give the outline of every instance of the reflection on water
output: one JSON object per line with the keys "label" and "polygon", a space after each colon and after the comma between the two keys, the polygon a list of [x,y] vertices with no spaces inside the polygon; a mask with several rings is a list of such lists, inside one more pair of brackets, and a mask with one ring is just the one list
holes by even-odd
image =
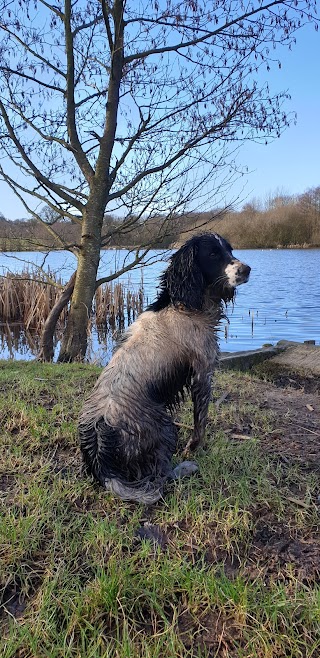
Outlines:
{"label": "reflection on water", "polygon": [[36,356],[39,350],[39,345],[40,339],[37,334],[29,330],[24,330],[23,326],[19,324],[0,324],[0,350],[1,358],[5,358],[28,359],[33,356]]}
{"label": "reflection on water", "polygon": [[[320,342],[320,315],[318,310],[320,305],[319,264],[320,250],[242,250],[234,253],[244,262],[248,262],[252,269],[249,282],[238,289],[235,305],[228,308],[229,322],[223,320],[218,335],[222,351],[233,351],[258,348],[267,343],[274,343],[282,339],[302,341],[310,339]],[[123,328],[135,318],[136,312],[128,318],[126,312],[120,317],[109,318],[107,308],[97,327],[91,326],[89,332],[88,359],[105,364],[110,357],[116,336]],[[0,358],[35,358],[39,349],[39,337],[32,332],[25,333],[17,326],[9,327],[0,323]],[[154,262],[143,269],[144,307],[155,298],[159,276],[166,267],[166,263],[162,260]],[[63,252],[56,252],[47,259],[50,270],[59,273],[64,281],[68,280],[74,268],[73,257]],[[128,258],[128,252],[123,250],[116,252],[103,252],[99,275],[107,275],[123,262],[123,258]],[[141,285],[141,268],[137,268],[119,279],[138,296]],[[0,253],[0,275],[2,265],[4,270],[21,271],[25,266],[25,262]],[[40,263],[43,256],[39,254],[29,254],[26,259],[32,262],[37,258]],[[59,349],[60,334],[56,341],[56,356]],[[159,257],[159,252],[152,252],[152,258]],[[168,251],[164,254],[160,251],[160,256],[168,256]]]}
{"label": "reflection on water", "polygon": [[[123,332],[127,325],[134,321],[136,315],[129,311],[127,315],[128,323],[125,316],[109,316],[107,323],[95,325],[91,322],[88,331],[88,350],[87,357],[90,362],[95,362],[105,364],[109,360],[116,341]],[[21,359],[28,360],[37,357],[40,351],[40,335],[35,331],[26,330],[22,324],[14,324],[10,325],[2,323],[0,326],[0,358],[5,359]],[[56,333],[54,341],[54,360],[58,355],[63,333],[63,329],[59,329]]]}

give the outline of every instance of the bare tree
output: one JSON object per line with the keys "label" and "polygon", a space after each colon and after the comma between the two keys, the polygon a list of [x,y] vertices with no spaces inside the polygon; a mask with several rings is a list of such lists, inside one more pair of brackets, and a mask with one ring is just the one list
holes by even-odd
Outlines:
{"label": "bare tree", "polygon": [[[105,209],[124,217],[115,230],[130,234],[133,227],[155,216],[164,215],[165,219],[158,229],[162,234],[170,230],[170,218],[180,211],[199,206],[205,198],[211,197],[229,183],[235,167],[234,154],[239,144],[248,139],[266,139],[280,135],[289,120],[282,106],[287,96],[283,93],[272,95],[258,74],[275,63],[275,46],[292,46],[297,29],[314,18],[316,3],[312,0],[262,0],[245,3],[241,0],[142,0],[138,3],[134,0],[59,0],[54,4],[41,0],[1,1],[1,60],[0,141],[2,153],[0,175],[14,191],[29,212],[41,221],[35,202],[47,204],[53,212],[81,224],[81,243],[68,246],[78,257],[77,273],[69,288],[72,292],[68,323],[59,358],[66,361],[85,356],[87,340],[87,324],[96,287],[104,279],[96,280],[101,247],[109,245],[110,232],[102,232]],[[135,262],[141,261],[150,243],[137,250]]]}
{"label": "bare tree", "polygon": [[320,186],[318,186],[307,190],[298,197],[297,201],[303,213],[311,217],[316,221],[320,222]]}

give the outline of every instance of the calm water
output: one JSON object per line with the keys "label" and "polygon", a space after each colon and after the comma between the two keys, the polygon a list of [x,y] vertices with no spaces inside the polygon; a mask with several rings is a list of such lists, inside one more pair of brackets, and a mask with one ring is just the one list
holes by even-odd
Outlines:
{"label": "calm water", "polygon": [[[239,288],[234,308],[228,307],[229,324],[223,321],[219,334],[220,346],[223,351],[233,351],[257,348],[266,343],[274,343],[282,339],[303,341],[309,339],[314,339],[318,345],[320,341],[320,282],[319,278],[320,250],[239,250],[234,252],[237,257],[251,266],[252,270],[249,282]],[[148,259],[148,263],[122,276],[121,280],[137,290],[143,281],[146,303],[152,301],[156,295],[158,277],[165,267],[169,252],[151,251]],[[8,334],[0,336],[0,358],[34,358],[34,349],[30,343],[32,336],[28,339],[19,332]],[[10,271],[18,272],[25,268],[27,264],[43,264],[43,254],[30,252],[13,254],[0,254],[0,274]],[[68,281],[75,267],[75,257],[65,252],[53,252],[47,257],[44,264],[45,268],[59,273],[63,280]],[[98,276],[109,274],[126,259],[133,258],[126,250],[103,252]],[[105,363],[109,358],[112,346],[112,334],[106,336],[107,346],[102,341],[101,337],[93,336],[93,341],[89,351],[89,358]]]}

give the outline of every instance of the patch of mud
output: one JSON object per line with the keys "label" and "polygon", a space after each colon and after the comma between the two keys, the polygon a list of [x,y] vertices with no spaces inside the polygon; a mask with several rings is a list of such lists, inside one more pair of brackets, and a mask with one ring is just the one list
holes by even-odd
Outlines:
{"label": "patch of mud", "polygon": [[252,579],[258,576],[266,581],[285,581],[288,576],[292,579],[293,575],[300,583],[320,582],[320,538],[312,533],[303,533],[299,531],[292,535],[286,527],[275,520],[272,521],[262,517],[257,523],[244,572]]}
{"label": "patch of mud", "polygon": [[320,397],[308,394],[303,391],[289,388],[282,389],[262,383],[258,383],[256,389],[257,403],[265,408],[269,408],[274,413],[274,428],[271,433],[261,437],[262,449],[279,454],[281,458],[294,459],[295,462],[299,462],[300,466],[307,467],[319,471],[320,464],[319,457],[320,429]]}
{"label": "patch of mud", "polygon": [[[320,393],[320,378],[319,374],[308,372],[302,369],[300,371],[292,365],[291,367],[284,363],[280,363],[272,359],[264,362],[254,367],[253,370],[258,376],[265,378],[278,387],[284,388],[288,387],[302,391],[306,393]],[[317,347],[317,349],[317,355],[319,352]]]}
{"label": "patch of mud", "polygon": [[[258,408],[272,413],[272,428],[269,432],[258,431],[260,444],[263,452],[272,453],[288,463],[292,460],[300,466],[309,470],[320,471],[320,396],[305,392],[302,384],[297,388],[288,387],[280,388],[273,383],[256,380],[250,384],[245,402]],[[250,414],[240,416],[233,428],[224,421],[217,425],[228,434],[236,433],[245,437],[258,434],[254,428]],[[240,402],[240,393],[233,392],[228,395],[226,404]],[[243,396],[240,403],[244,402]]]}
{"label": "patch of mud", "polygon": [[187,650],[192,650],[192,656],[202,655],[205,650],[205,655],[214,656],[221,656],[226,655],[236,658],[237,654],[236,645],[238,649],[242,642],[242,632],[239,626],[233,618],[223,614],[217,610],[212,610],[200,619],[195,619],[190,612],[187,610],[179,616],[178,624],[179,636]]}
{"label": "patch of mud", "polygon": [[0,596],[0,617],[4,615],[9,615],[13,618],[18,619],[23,616],[27,603],[25,595],[22,592],[18,584],[10,584],[3,589]]}
{"label": "patch of mud", "polygon": [[0,492],[4,494],[6,494],[11,491],[14,487],[16,483],[16,477],[10,474],[3,474],[1,475],[0,476]]}

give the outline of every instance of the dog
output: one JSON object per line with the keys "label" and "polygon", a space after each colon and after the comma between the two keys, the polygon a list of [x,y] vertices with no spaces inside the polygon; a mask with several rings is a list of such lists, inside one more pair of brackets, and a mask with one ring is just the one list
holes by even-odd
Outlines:
{"label": "dog", "polygon": [[229,242],[215,233],[207,233],[191,238],[171,256],[168,267],[162,276],[156,301],[149,306],[127,330],[83,407],[79,421],[80,444],[86,469],[106,489],[123,499],[151,505],[162,497],[165,482],[197,471],[196,462],[184,461],[173,470],[171,461],[177,445],[177,429],[171,414],[187,392],[191,392],[194,411],[194,430],[186,448],[187,453],[194,451],[204,437],[211,391],[211,380],[219,355],[217,332],[220,320],[224,315],[224,304],[234,299],[236,287],[248,281],[251,268],[234,257]]}

